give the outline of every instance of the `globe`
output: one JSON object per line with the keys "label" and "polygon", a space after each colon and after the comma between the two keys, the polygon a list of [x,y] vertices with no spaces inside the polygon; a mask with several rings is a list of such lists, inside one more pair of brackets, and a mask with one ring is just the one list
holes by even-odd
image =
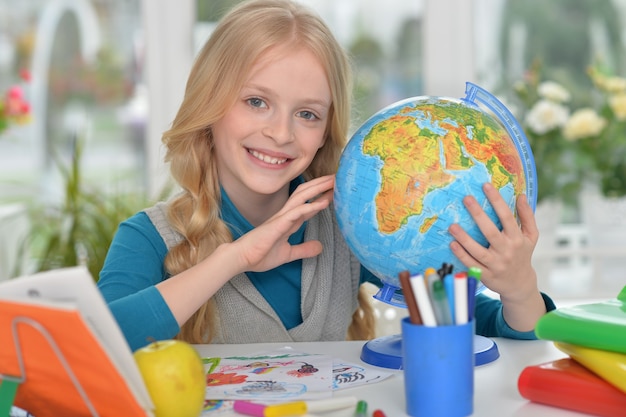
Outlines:
{"label": "globe", "polygon": [[450,224],[458,223],[478,242],[486,247],[488,242],[461,201],[467,195],[473,195],[494,223],[501,229],[501,222],[481,189],[484,183],[491,181],[515,214],[516,196],[525,193],[534,209],[536,197],[534,161],[527,141],[511,113],[489,93],[468,82],[468,97],[461,99],[426,96],[409,98],[390,105],[373,115],[353,134],[342,153],[336,175],[334,206],[339,227],[349,246],[364,267],[380,278],[384,285],[376,297],[391,304],[403,305],[398,274],[406,269],[412,274],[422,273],[429,267],[440,268],[443,263],[452,264],[454,272],[468,269],[455,257],[450,248],[452,238],[448,231]]}

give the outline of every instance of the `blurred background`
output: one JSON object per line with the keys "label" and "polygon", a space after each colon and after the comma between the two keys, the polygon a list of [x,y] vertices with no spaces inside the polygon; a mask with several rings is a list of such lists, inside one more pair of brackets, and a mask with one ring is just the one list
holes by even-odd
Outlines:
{"label": "blurred background", "polygon": [[[614,297],[626,283],[626,12],[626,0],[300,0],[318,11],[353,58],[356,78],[353,130],[379,109],[402,98],[421,95],[463,97],[467,80],[488,89],[510,108],[522,124],[533,149],[538,173],[540,194],[536,212],[541,236],[533,261],[539,273],[541,288],[556,298]],[[0,0],[0,211],[0,279],[60,266],[87,263],[95,278],[118,222],[171,192],[160,136],[167,129],[178,107],[193,58],[224,12],[237,0]]]}

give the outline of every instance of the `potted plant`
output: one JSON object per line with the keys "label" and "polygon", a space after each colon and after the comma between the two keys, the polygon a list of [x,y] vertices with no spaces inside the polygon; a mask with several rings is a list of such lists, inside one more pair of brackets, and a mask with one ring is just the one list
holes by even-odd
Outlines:
{"label": "potted plant", "polygon": [[[63,179],[64,192],[62,201],[58,204],[43,203],[33,204],[30,208],[31,230],[23,246],[23,256],[28,256],[33,264],[34,272],[85,264],[96,281],[112,240],[120,222],[151,204],[151,199],[143,192],[120,192],[116,193],[104,192],[102,188],[86,185],[82,179],[81,161],[83,150],[83,141],[76,139],[69,166],[60,162],[60,158],[55,158]],[[167,189],[157,198],[162,198],[168,193]]]}

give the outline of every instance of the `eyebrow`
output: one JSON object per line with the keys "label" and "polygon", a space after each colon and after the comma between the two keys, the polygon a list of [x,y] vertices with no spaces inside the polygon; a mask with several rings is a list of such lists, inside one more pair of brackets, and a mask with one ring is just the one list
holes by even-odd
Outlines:
{"label": "eyebrow", "polygon": [[[321,106],[325,108],[330,108],[332,101],[327,101],[323,99],[311,98],[306,98],[301,100],[304,104],[309,105],[317,105]],[[268,89],[262,86],[253,84],[244,84],[241,91],[245,91],[247,89],[253,89],[269,95],[273,95],[274,94],[273,90]]]}

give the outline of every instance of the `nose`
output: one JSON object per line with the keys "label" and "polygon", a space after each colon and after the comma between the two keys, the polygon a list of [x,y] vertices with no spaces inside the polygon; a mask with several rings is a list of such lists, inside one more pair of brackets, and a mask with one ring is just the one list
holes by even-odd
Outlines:
{"label": "nose", "polygon": [[273,139],[278,144],[288,143],[294,140],[294,129],[292,117],[288,112],[279,112],[277,111],[269,118],[266,126],[263,131],[264,135]]}

